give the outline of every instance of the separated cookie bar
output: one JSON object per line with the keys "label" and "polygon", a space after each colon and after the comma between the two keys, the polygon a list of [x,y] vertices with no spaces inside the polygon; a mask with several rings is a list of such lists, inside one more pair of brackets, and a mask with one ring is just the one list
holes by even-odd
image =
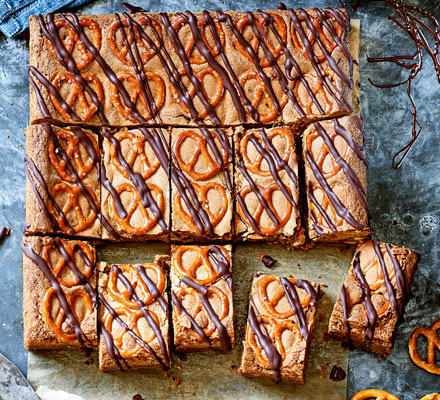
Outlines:
{"label": "separated cookie bar", "polygon": [[73,236],[96,238],[101,237],[101,227],[99,219],[100,197],[100,191],[98,178],[99,158],[98,136],[90,131],[75,127],[59,128],[46,123],[31,126],[27,129],[25,166],[26,178],[26,234],[67,234]]}
{"label": "separated cookie bar", "polygon": [[352,116],[326,121],[316,122],[307,128],[303,136],[303,156],[305,163],[306,186],[308,201],[308,231],[310,239],[315,241],[338,242],[342,241],[355,242],[369,235],[370,231],[368,223],[365,140],[362,121],[357,117]]}
{"label": "separated cookie bar", "polygon": [[292,246],[302,245],[305,239],[303,229],[301,225],[301,207],[299,203],[298,156],[296,152],[296,139],[291,129],[284,127],[239,130],[236,135],[236,167],[235,172],[236,198],[235,234],[238,240],[258,240],[283,243]]}
{"label": "separated cookie bar", "polygon": [[171,276],[172,290],[174,341],[176,351],[188,352],[212,348],[227,351],[233,348],[235,342],[233,317],[234,313],[233,306],[232,267],[232,246],[219,246],[215,245],[203,246],[188,245],[186,246],[172,246]]}
{"label": "separated cookie bar", "polygon": [[103,371],[146,368],[170,367],[168,309],[167,294],[168,256],[158,256],[155,263],[139,264],[120,264],[110,265],[103,262],[99,264],[99,275],[98,288],[100,305],[99,306],[100,337],[99,348],[99,369]]}
{"label": "separated cookie bar", "polygon": [[227,240],[232,238],[233,197],[232,130],[197,128],[177,128],[171,130],[171,149],[173,161],[172,167],[172,238],[176,240],[192,240],[197,241],[216,240]]}
{"label": "separated cookie bar", "polygon": [[31,236],[23,238],[23,309],[24,345],[25,349],[32,350],[78,348],[95,348],[97,344],[97,327],[96,312],[97,302],[96,295],[95,250],[91,245],[85,242],[55,238]]}
{"label": "separated cookie bar", "polygon": [[241,365],[239,369],[239,374],[253,378],[270,378],[276,382],[283,381],[300,384],[305,384],[305,374],[312,336],[315,324],[315,318],[319,288],[317,284],[298,279],[272,276],[259,272],[254,275],[250,295],[249,311]]}
{"label": "separated cookie bar", "polygon": [[333,338],[350,343],[357,347],[386,356],[392,352],[398,322],[403,313],[404,302],[408,295],[413,277],[416,271],[419,255],[416,251],[398,247],[385,243],[369,240],[359,245],[355,253],[349,273],[345,281],[333,310],[329,324],[329,335]]}
{"label": "separated cookie bar", "polygon": [[[151,240],[156,239],[165,240],[169,238],[170,222],[170,190],[168,177],[169,173],[168,132],[164,130],[144,128],[133,130],[120,130],[116,132],[107,132],[103,139],[103,159],[104,173],[102,177],[102,213],[117,233],[117,237],[133,240]],[[113,237],[104,230],[103,238],[108,239]]]}

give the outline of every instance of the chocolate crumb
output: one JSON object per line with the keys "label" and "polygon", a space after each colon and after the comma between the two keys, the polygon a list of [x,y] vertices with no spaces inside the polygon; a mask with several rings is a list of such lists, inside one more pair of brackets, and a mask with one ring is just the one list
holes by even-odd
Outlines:
{"label": "chocolate crumb", "polygon": [[324,313],[320,313],[318,318],[319,320],[319,322],[324,322],[326,318],[326,315]]}
{"label": "chocolate crumb", "polygon": [[262,263],[268,268],[272,268],[277,262],[278,261],[274,259],[265,253],[263,253],[259,258]]}
{"label": "chocolate crumb", "polygon": [[10,227],[0,226],[0,240],[4,238],[4,237],[9,235],[10,231]]}
{"label": "chocolate crumb", "polygon": [[234,365],[231,365],[229,369],[231,371],[235,370],[238,368]]}
{"label": "chocolate crumb", "polygon": [[144,400],[142,396],[139,394],[137,394],[133,396],[132,399],[133,400]]}
{"label": "chocolate crumb", "polygon": [[89,358],[89,359],[85,361],[86,366],[87,365],[90,365],[94,363],[95,359],[94,361],[94,358]]}
{"label": "chocolate crumb", "polygon": [[325,378],[322,374],[320,377],[321,382],[322,381],[326,379]]}
{"label": "chocolate crumb", "polygon": [[329,378],[333,381],[341,381],[345,379],[346,377],[346,372],[340,367],[336,365],[334,365],[331,370]]}
{"label": "chocolate crumb", "polygon": [[174,387],[176,387],[176,388],[180,385],[182,380],[180,376],[176,376],[178,377],[175,377]]}
{"label": "chocolate crumb", "polygon": [[189,359],[184,355],[179,353],[177,353],[177,354],[177,355],[180,361],[185,362]]}

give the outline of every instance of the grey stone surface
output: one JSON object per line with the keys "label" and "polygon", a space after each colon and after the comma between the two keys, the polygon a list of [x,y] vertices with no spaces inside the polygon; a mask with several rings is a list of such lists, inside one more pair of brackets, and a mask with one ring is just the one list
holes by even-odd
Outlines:
{"label": "grey stone surface", "polygon": [[[391,22],[386,19],[391,9],[380,3],[374,2],[352,15],[361,19],[361,57],[362,107],[365,118],[370,163],[368,168],[370,213],[373,236],[377,239],[415,248],[422,253],[422,259],[406,310],[405,319],[400,327],[393,355],[383,360],[365,352],[354,350],[350,355],[348,398],[357,391],[372,387],[387,389],[404,400],[417,399],[440,388],[440,378],[422,371],[411,363],[407,349],[409,335],[416,326],[428,326],[440,317],[440,287],[435,285],[440,279],[439,257],[440,241],[438,232],[440,221],[439,203],[440,197],[440,156],[438,148],[440,88],[429,61],[425,58],[425,67],[414,85],[415,95],[423,130],[420,138],[400,170],[392,170],[391,157],[410,137],[410,122],[409,105],[404,89],[376,89],[368,83],[367,78],[385,82],[398,76],[399,70],[390,71],[390,66],[366,63],[366,54],[376,57],[391,53],[409,53],[408,38],[396,33]],[[0,351],[17,364],[22,371],[26,372],[26,355],[22,346],[21,307],[22,273],[20,243],[24,221],[24,174],[23,170],[24,142],[23,130],[28,122],[28,87],[27,78],[28,48],[26,39],[8,39],[0,37],[0,206],[0,224],[12,227],[11,235],[2,241],[0,248]],[[204,1],[184,0],[165,1],[137,1],[137,3],[152,11],[162,11],[214,9],[250,9],[275,7],[276,1],[258,1],[251,3],[241,0]],[[119,1],[97,1],[80,11],[93,13],[122,11]],[[337,0],[299,0],[289,4],[295,7],[326,6],[338,6]],[[422,5],[440,18],[440,6],[437,0],[417,0],[410,3]]]}

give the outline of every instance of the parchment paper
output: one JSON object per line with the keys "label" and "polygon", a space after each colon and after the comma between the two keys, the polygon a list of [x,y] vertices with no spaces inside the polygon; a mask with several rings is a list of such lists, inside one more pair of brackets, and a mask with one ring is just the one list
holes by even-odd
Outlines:
{"label": "parchment paper", "polygon": [[[154,371],[144,370],[123,372],[99,373],[96,357],[94,364],[87,365],[81,351],[58,351],[28,352],[28,379],[35,388],[44,385],[54,390],[62,390],[79,395],[88,400],[130,399],[137,393],[149,399],[181,398],[204,399],[281,399],[283,395],[297,400],[344,399],[346,395],[346,381],[334,382],[329,379],[330,370],[335,363],[347,371],[349,352],[338,342],[325,340],[324,336],[331,311],[349,267],[355,247],[319,245],[308,251],[290,251],[281,246],[262,244],[243,244],[236,247],[233,266],[234,300],[237,346],[232,352],[225,354],[212,351],[186,354],[187,360],[183,361],[174,355],[169,377],[161,370]],[[253,273],[261,270],[278,275],[291,275],[327,285],[321,289],[323,294],[318,303],[317,322],[306,377],[306,385],[302,386],[282,383],[277,385],[267,380],[258,380],[241,377],[236,370],[240,363],[243,337],[247,315],[249,292]],[[108,245],[99,250],[98,259],[110,263],[135,262],[152,262],[154,255],[169,252],[167,244],[134,244]],[[263,251],[278,260],[278,264],[270,271],[258,260]]]}

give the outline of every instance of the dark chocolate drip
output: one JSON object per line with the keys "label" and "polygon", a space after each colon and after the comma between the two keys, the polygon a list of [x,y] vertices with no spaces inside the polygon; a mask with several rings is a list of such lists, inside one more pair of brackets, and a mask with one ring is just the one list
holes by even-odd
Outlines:
{"label": "dark chocolate drip", "polygon": [[[385,262],[382,252],[381,247],[379,242],[372,240],[373,247],[378,258],[386,288],[388,294],[389,300],[392,306],[397,319],[401,318],[400,317],[400,311],[394,287],[391,282]],[[397,272],[396,275],[397,277]]]}
{"label": "dark chocolate drip", "polygon": [[[337,230],[336,226],[333,223],[331,219],[322,206],[317,200],[313,192],[311,183],[309,183],[308,189],[308,196],[313,205],[316,207],[326,222],[329,228],[332,232],[336,232]],[[313,226],[317,234],[324,234],[324,229],[320,226],[318,224],[317,218],[314,213],[312,209],[310,209],[310,215],[312,219]]]}
{"label": "dark chocolate drip", "polygon": [[391,245],[387,243],[386,242],[385,246],[388,253],[392,261],[395,274],[398,288],[403,300],[406,297],[407,293],[407,287],[405,277],[403,272],[402,267],[396,256],[393,252]]}
{"label": "dark chocolate drip", "polygon": [[9,235],[10,231],[10,228],[5,226],[0,226],[0,240],[1,240],[5,237]]}
{"label": "dark chocolate drip", "polygon": [[[64,312],[65,315],[73,327],[75,336],[78,342],[83,349],[91,348],[92,344],[83,331],[80,324],[67,300],[66,296],[61,286],[44,259],[34,252],[30,245],[23,242],[21,246],[23,252],[31,261],[35,263],[50,283],[52,288],[54,289],[61,308]],[[87,341],[90,346],[85,346]]]}
{"label": "dark chocolate drip", "polygon": [[349,313],[348,298],[345,286],[344,284],[341,289],[340,295],[342,304],[343,312],[343,319],[346,338],[345,339],[347,343],[351,343],[351,328],[349,322]]}
{"label": "dark chocolate drip", "polygon": [[315,303],[317,295],[316,291],[311,284],[307,281],[297,279],[294,285],[289,279],[284,277],[280,277],[280,281],[282,285],[284,292],[293,311],[299,327],[300,329],[301,335],[307,342],[311,339],[310,332],[306,316],[296,289],[298,287],[306,291],[311,299],[311,304]]}
{"label": "dark chocolate drip", "polygon": [[125,2],[124,2],[120,4],[125,8],[131,13],[137,13],[144,12],[146,11],[142,8],[137,6],[135,6],[129,3]]}
{"label": "dark chocolate drip", "polygon": [[211,343],[209,338],[205,333],[203,329],[199,326],[195,320],[191,315],[181,303],[178,298],[174,291],[172,291],[172,301],[174,306],[178,309],[180,313],[184,313],[189,320],[191,325],[191,329],[198,334],[201,338],[209,343]]}
{"label": "dark chocolate drip", "polygon": [[207,253],[209,258],[214,261],[217,268],[218,273],[225,279],[229,287],[232,291],[232,283],[231,266],[229,260],[225,256],[222,250],[216,245],[211,245]]}
{"label": "dark chocolate drip", "polygon": [[140,266],[137,266],[137,270],[142,280],[143,280],[152,296],[154,297],[154,299],[158,301],[164,312],[168,315],[168,305],[166,301],[158,289],[156,285],[148,276],[146,272],[144,267],[142,265],[138,265]]}
{"label": "dark chocolate drip", "polygon": [[366,227],[360,223],[354,218],[350,212],[341,202],[337,196],[333,191],[327,181],[324,177],[318,166],[308,150],[307,149],[306,155],[306,159],[310,166],[314,174],[320,185],[325,192],[336,213],[345,220],[353,227],[360,230]]}
{"label": "dark chocolate drip", "polygon": [[[351,166],[342,158],[335,145],[333,141],[327,133],[324,128],[319,122],[315,122],[314,126],[317,132],[324,142],[331,154],[333,158],[336,162],[341,168],[344,172],[364,209],[367,210],[366,190],[364,188],[357,175],[353,170]],[[352,143],[348,142],[346,143],[352,148]]]}
{"label": "dark chocolate drip", "polygon": [[248,322],[254,334],[257,338],[259,343],[264,350],[266,354],[269,363],[273,372],[275,382],[278,383],[281,381],[281,371],[282,359],[281,355],[272,342],[268,334],[261,331],[261,325],[265,331],[264,325],[258,318],[254,310],[255,306],[251,300],[248,317]]}
{"label": "dark chocolate drip", "polygon": [[130,282],[117,265],[113,265],[111,270],[122,283],[126,288],[130,295],[130,299],[134,300],[138,306],[148,324],[153,331],[156,337],[159,342],[164,363],[160,358],[155,351],[151,348],[151,352],[157,361],[158,360],[164,367],[163,363],[168,364],[170,360],[166,343],[159,325],[157,324],[155,320],[148,311],[144,302],[137,295],[134,288]]}
{"label": "dark chocolate drip", "polygon": [[121,355],[118,348],[116,346],[111,335],[106,329],[103,324],[100,324],[100,332],[106,343],[107,351],[110,357],[120,370],[124,369],[121,363],[121,361],[123,362],[125,367],[129,370],[129,367],[127,363],[123,357]]}
{"label": "dark chocolate drip", "polygon": [[360,262],[360,253],[361,252],[357,251],[354,257],[353,262],[353,268],[358,280],[358,282],[361,298],[364,302],[366,310],[367,324],[366,331],[366,335],[369,340],[373,340],[374,332],[378,315],[373,303],[372,300],[370,287],[361,269]]}
{"label": "dark chocolate drip", "polygon": [[231,342],[230,337],[226,328],[221,321],[219,317],[214,310],[211,305],[207,296],[208,288],[203,285],[194,282],[190,277],[184,276],[182,280],[185,284],[194,289],[200,294],[200,299],[209,317],[213,322],[218,332],[222,350],[225,351],[229,351],[231,348]]}
{"label": "dark chocolate drip", "polygon": [[331,370],[329,378],[333,381],[341,381],[345,379],[346,377],[346,373],[341,367],[334,365]]}
{"label": "dark chocolate drip", "polygon": [[266,254],[262,254],[260,257],[260,261],[268,268],[270,268],[274,267],[277,262],[277,260]]}

